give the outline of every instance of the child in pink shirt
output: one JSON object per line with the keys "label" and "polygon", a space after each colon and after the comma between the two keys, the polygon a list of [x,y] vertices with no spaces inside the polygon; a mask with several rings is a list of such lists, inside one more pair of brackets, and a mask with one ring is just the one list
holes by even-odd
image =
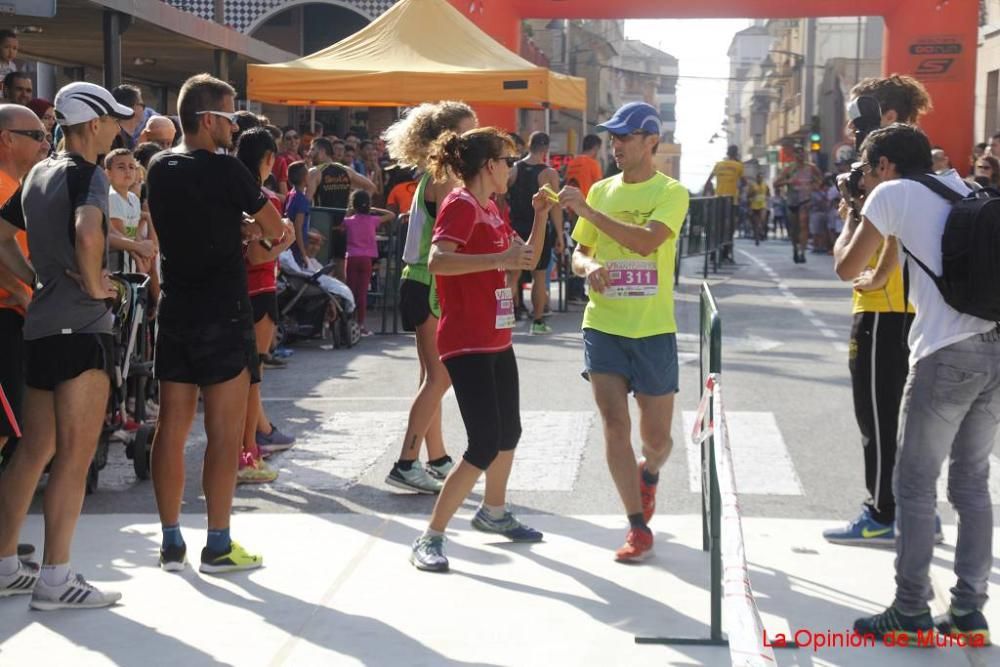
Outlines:
{"label": "child in pink shirt", "polygon": [[365,326],[367,306],[367,295],[372,273],[373,262],[378,256],[376,233],[378,228],[394,219],[395,214],[388,210],[371,207],[371,196],[367,191],[358,190],[352,193],[350,208],[343,224],[347,234],[347,252],[346,281],[354,296],[356,305],[356,316],[363,336],[371,333]]}

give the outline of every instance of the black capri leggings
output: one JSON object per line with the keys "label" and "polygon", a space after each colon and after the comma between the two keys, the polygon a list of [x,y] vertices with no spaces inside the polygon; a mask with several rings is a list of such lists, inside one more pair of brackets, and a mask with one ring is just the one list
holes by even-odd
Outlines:
{"label": "black capri leggings", "polygon": [[468,448],[463,457],[468,463],[485,472],[500,451],[514,450],[521,436],[521,424],[519,406],[519,382],[516,360],[512,347],[501,352],[461,355],[444,360],[444,364],[449,372],[468,437]]}

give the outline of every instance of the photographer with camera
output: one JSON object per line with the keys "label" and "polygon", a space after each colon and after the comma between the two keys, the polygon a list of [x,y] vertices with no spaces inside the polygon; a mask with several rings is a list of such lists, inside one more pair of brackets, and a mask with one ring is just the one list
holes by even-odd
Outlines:
{"label": "photographer with camera", "polygon": [[[1000,303],[993,280],[1000,270],[996,262],[996,242],[966,231],[969,221],[994,236],[1000,223],[986,205],[995,199],[964,199],[972,191],[957,175],[933,176],[929,140],[920,130],[908,125],[894,124],[871,133],[862,145],[861,168],[867,194],[860,221],[849,220],[838,245],[834,263],[839,276],[847,281],[863,270],[868,259],[889,235],[898,239],[908,262],[908,284],[917,312],[909,334],[910,354],[905,399],[901,405],[899,450],[893,481],[897,499],[896,594],[893,604],[881,614],[856,620],[854,631],[879,637],[915,636],[934,627],[927,601],[933,597],[929,575],[935,539],[936,482],[945,459],[949,457],[948,496],[959,516],[954,569],[958,578],[947,615],[938,621],[940,632],[962,635],[975,646],[989,641],[987,625],[981,610],[986,601],[992,562],[992,512],[988,484],[989,458],[998,429],[1000,407]],[[957,267],[941,249],[966,242],[961,266]]]}
{"label": "photographer with camera", "polygon": [[[899,266],[897,241],[890,236],[868,258],[861,270],[843,278],[853,281],[853,318],[849,355],[854,407],[863,447],[866,486],[869,496],[859,516],[845,526],[824,531],[827,540],[836,544],[890,546],[895,542],[895,501],[892,484],[896,456],[899,407],[907,374],[907,348],[900,342],[905,340],[913,319],[913,307],[904,302],[902,273]],[[894,75],[889,77],[865,79],[857,84],[851,92],[849,114],[858,150],[868,134],[878,128],[898,121],[913,124],[932,107],[930,98],[920,82],[906,76]],[[842,196],[840,212],[845,218],[845,227],[835,244],[834,254],[839,257],[852,237],[849,231],[860,223],[860,208],[864,198],[863,169],[857,163],[851,173],[842,175],[838,181]]]}

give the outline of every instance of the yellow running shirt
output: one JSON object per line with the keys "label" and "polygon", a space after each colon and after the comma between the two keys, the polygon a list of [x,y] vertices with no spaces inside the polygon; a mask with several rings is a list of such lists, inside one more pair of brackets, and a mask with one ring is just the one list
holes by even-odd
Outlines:
{"label": "yellow running shirt", "polygon": [[603,295],[591,290],[581,326],[605,333],[630,338],[639,338],[676,332],[673,292],[675,259],[678,236],[688,211],[689,193],[680,183],[657,171],[653,177],[642,183],[624,183],[621,173],[593,184],[586,199],[590,206],[619,222],[644,226],[650,220],[665,224],[671,231],[670,237],[650,256],[642,256],[627,249],[596,228],[591,222],[582,217],[578,219],[572,235],[574,240],[592,250],[591,255],[609,270],[612,284]]}
{"label": "yellow running shirt", "polygon": [[769,189],[766,183],[757,183],[755,182],[750,185],[750,201],[752,210],[762,210],[766,208]]}
{"label": "yellow running shirt", "polygon": [[[903,287],[902,270],[901,265],[896,267],[890,275],[885,286],[879,290],[865,291],[852,290],[852,314],[867,312],[885,313],[890,312],[904,312],[903,303]],[[865,267],[874,270],[882,253],[883,246],[880,242],[879,246]],[[910,304],[907,310],[911,313],[916,312]]]}
{"label": "yellow running shirt", "polygon": [[744,166],[740,161],[726,159],[716,163],[712,173],[716,179],[716,194],[719,196],[729,196],[737,199],[739,192],[739,181],[744,172]]}

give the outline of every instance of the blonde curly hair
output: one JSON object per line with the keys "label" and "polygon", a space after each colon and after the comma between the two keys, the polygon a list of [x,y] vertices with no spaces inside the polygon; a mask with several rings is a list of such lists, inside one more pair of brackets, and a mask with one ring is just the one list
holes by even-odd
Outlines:
{"label": "blonde curly hair", "polygon": [[463,102],[455,101],[442,101],[437,103],[424,103],[411,109],[398,121],[385,130],[382,136],[386,143],[387,150],[391,158],[404,166],[425,168],[432,143],[445,132],[457,130],[461,122],[467,118],[477,121],[475,113],[471,107]]}

